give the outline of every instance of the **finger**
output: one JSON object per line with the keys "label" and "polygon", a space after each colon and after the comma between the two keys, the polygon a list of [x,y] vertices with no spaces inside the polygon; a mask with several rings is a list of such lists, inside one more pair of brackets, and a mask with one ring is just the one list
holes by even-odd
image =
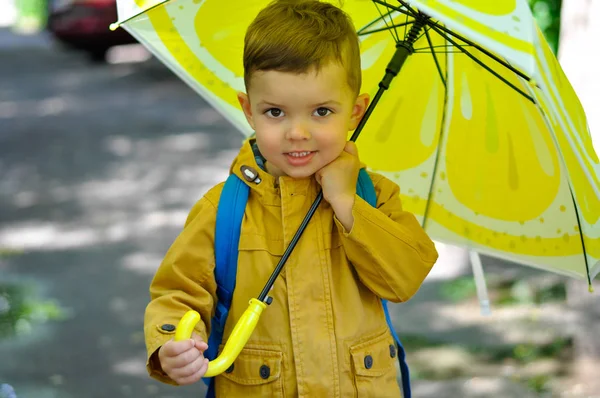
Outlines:
{"label": "finger", "polygon": [[197,340],[195,347],[202,353],[203,353],[208,349],[208,345],[207,343],[203,341],[199,342]]}
{"label": "finger", "polygon": [[191,376],[183,378],[180,378],[174,379],[177,383],[179,385],[189,385],[193,384],[197,382],[201,379],[203,375],[199,372],[197,372],[197,373]]}
{"label": "finger", "polygon": [[200,372],[202,376],[204,376],[208,370],[209,364],[209,360],[205,358],[203,363],[199,371],[199,374]]}
{"label": "finger", "polygon": [[315,174],[315,178],[318,184],[321,185],[322,175],[322,174],[321,170],[318,170]]}
{"label": "finger", "polygon": [[203,355],[197,348],[193,347],[192,348],[176,357],[167,358],[169,364],[172,369],[182,368],[195,361],[199,357]]}
{"label": "finger", "polygon": [[204,342],[203,338],[197,333],[195,332],[193,332],[191,337],[194,341],[199,342]]}
{"label": "finger", "polygon": [[195,342],[195,347],[201,351],[202,352],[206,351],[208,349],[208,345],[199,334],[195,333],[193,333],[192,336],[192,338]]}
{"label": "finger", "polygon": [[208,368],[208,360],[204,359],[200,367],[196,372],[189,376],[180,378],[177,380],[178,384],[183,385],[187,385],[195,383],[199,381],[205,374]]}
{"label": "finger", "polygon": [[195,342],[193,339],[189,339],[182,341],[175,341],[171,339],[166,343],[164,345],[161,350],[165,357],[176,357],[182,353],[187,351],[195,346]]}
{"label": "finger", "polygon": [[172,370],[172,376],[179,378],[185,378],[193,375],[198,372],[205,362],[205,358],[201,355],[195,359],[191,362],[182,367],[178,368]]}
{"label": "finger", "polygon": [[344,151],[354,156],[358,156],[358,149],[354,141],[348,141],[345,146]]}

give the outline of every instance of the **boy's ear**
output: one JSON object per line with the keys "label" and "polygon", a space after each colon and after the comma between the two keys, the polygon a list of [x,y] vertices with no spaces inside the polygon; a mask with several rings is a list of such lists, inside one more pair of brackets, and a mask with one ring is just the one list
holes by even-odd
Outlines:
{"label": "boy's ear", "polygon": [[242,92],[238,92],[237,95],[238,100],[247,120],[252,129],[254,130],[255,128],[254,124],[253,119],[252,111],[249,98],[247,94]]}
{"label": "boy's ear", "polygon": [[349,127],[349,131],[356,129],[359,123],[366,111],[370,102],[370,97],[368,93],[363,93],[358,96],[353,107]]}

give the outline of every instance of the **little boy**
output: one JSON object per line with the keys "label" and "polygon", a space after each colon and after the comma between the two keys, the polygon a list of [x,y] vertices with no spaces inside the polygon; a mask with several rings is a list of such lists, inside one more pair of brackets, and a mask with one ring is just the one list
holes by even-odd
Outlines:
{"label": "little boy", "polygon": [[[381,298],[394,302],[407,301],[418,289],[438,257],[433,244],[412,215],[402,210],[398,186],[380,175],[370,173],[377,195],[376,209],[355,194],[360,164],[355,143],[347,142],[348,132],[356,128],[368,105],[370,96],[360,93],[361,77],[359,44],[356,31],[348,16],[332,4],[316,1],[277,1],[263,9],[246,31],[244,61],[246,94],[240,93],[237,97],[256,138],[246,141],[230,169],[250,187],[239,244],[237,283],[223,336],[224,343],[249,302],[262,289],[321,188],[324,198],[272,289],[273,303],[265,310],[251,338],[230,369],[215,379],[215,393],[221,397],[299,396],[304,397],[399,397],[394,343],[383,313]],[[192,209],[182,232],[170,248],[151,285],[151,301],[144,315],[149,374],[164,382],[182,385],[198,382],[207,370],[207,360],[203,357],[216,298],[214,236],[216,211],[223,183],[210,190]],[[173,342],[174,325],[191,308],[202,315],[191,340]],[[260,178],[247,183],[240,169],[251,168]]]}

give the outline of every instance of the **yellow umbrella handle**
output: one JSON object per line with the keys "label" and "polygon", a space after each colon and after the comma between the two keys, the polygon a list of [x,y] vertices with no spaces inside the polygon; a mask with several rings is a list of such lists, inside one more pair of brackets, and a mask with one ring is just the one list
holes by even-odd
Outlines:
{"label": "yellow umbrella handle", "polygon": [[[254,298],[249,301],[249,306],[238,321],[233,330],[220,355],[216,358],[209,362],[208,369],[204,377],[213,377],[222,373],[231,366],[245,345],[254,330],[263,311],[266,307],[266,303]],[[186,313],[180,321],[176,329],[175,340],[179,341],[191,338],[195,326],[200,319],[200,315],[195,311],[191,310]]]}

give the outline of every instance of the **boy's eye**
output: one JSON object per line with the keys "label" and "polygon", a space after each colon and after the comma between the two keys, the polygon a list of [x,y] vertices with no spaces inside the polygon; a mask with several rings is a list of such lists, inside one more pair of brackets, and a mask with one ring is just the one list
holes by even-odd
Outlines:
{"label": "boy's eye", "polygon": [[324,107],[320,107],[315,111],[314,115],[322,117],[329,115],[332,111],[329,109]]}
{"label": "boy's eye", "polygon": [[277,108],[271,108],[267,110],[266,109],[265,113],[266,115],[274,118],[278,118],[282,116],[283,115],[283,111],[281,109]]}

